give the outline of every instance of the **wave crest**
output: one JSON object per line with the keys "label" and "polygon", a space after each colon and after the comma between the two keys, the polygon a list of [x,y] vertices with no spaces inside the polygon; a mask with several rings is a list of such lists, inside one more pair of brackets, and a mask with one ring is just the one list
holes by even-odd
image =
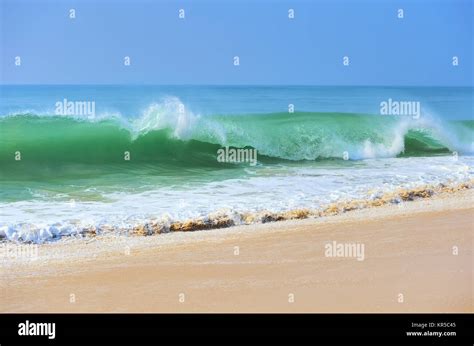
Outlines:
{"label": "wave crest", "polygon": [[92,163],[123,162],[122,152],[131,151],[134,162],[178,162],[193,164],[216,164],[216,150],[223,146],[256,148],[260,160],[311,160],[348,158],[352,160],[406,155],[411,156],[420,156],[456,151],[460,154],[472,154],[473,121],[443,122],[429,118],[416,120],[399,117],[341,113],[279,113],[246,115],[211,115],[203,116],[193,113],[177,97],[166,97],[162,102],[149,105],[139,117],[131,118],[115,115],[102,115],[91,120],[60,116],[39,116],[32,114],[23,114],[0,118],[0,162],[13,165],[12,154],[19,150],[32,162],[48,163],[79,162]]}

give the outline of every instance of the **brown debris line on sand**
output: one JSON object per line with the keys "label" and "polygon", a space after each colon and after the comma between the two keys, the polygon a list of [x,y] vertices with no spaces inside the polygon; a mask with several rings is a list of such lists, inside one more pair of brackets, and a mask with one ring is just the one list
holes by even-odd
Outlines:
{"label": "brown debris line on sand", "polygon": [[319,216],[329,216],[336,215],[341,213],[358,209],[363,209],[372,207],[376,207],[388,204],[397,204],[402,202],[411,201],[418,199],[423,199],[442,194],[451,193],[462,190],[472,188],[474,185],[474,180],[470,180],[469,182],[455,185],[450,185],[440,184],[432,186],[428,185],[411,189],[399,189],[392,192],[386,193],[373,199],[345,201],[331,204],[325,207]]}
{"label": "brown debris line on sand", "polygon": [[274,222],[287,220],[300,219],[304,219],[312,215],[310,209],[295,209],[288,211],[275,213],[267,210],[255,213],[246,213],[242,215],[241,219],[243,224],[262,223]]}
{"label": "brown debris line on sand", "polygon": [[156,221],[152,221],[150,222],[145,224],[141,224],[136,226],[132,229],[131,233],[135,235],[141,235],[141,236],[157,234],[164,233],[166,233],[167,229],[165,225],[160,223]]}
{"label": "brown debris line on sand", "polygon": [[[167,226],[156,221],[151,222],[134,226],[130,233],[134,235],[144,236],[172,232],[186,232],[202,230],[225,228],[240,224],[264,223],[296,219],[304,219],[311,215],[310,210],[306,209],[297,209],[280,213],[273,213],[269,211],[264,211],[256,213],[248,213],[237,215],[237,220],[224,213],[214,213],[209,215],[209,217],[192,220],[180,221],[172,222]],[[96,235],[88,229],[86,235]]]}
{"label": "brown debris line on sand", "polygon": [[220,215],[212,214],[207,218],[202,218],[193,220],[179,221],[173,222],[168,225],[155,221],[135,226],[131,231],[131,234],[136,235],[151,235],[172,232],[185,232],[229,227],[236,224],[233,219],[226,215],[218,214]]}

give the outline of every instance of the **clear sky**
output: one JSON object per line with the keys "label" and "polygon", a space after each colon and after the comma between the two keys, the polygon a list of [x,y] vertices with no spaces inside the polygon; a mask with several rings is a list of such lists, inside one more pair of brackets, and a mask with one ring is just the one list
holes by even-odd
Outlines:
{"label": "clear sky", "polygon": [[[1,40],[0,44],[1,84],[275,84],[350,85],[473,85],[473,0],[468,0],[254,0],[196,0],[162,1],[140,0],[95,1],[23,0],[0,0]],[[288,19],[289,8],[295,9],[295,19]],[[76,19],[69,19],[70,9],[76,9]],[[185,19],[178,19],[179,9],[185,9]],[[124,56],[130,56],[131,66],[124,66]],[[234,66],[233,56],[239,56],[241,66]],[[453,55],[458,57],[460,66],[452,66]],[[398,19],[398,9],[404,9],[404,19]],[[349,56],[349,66],[343,66],[343,56]],[[21,57],[21,66],[15,66],[15,56]]]}

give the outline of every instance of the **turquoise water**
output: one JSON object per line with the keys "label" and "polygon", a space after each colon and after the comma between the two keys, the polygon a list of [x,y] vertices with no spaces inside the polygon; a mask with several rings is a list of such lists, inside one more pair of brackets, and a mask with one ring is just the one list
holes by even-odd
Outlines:
{"label": "turquoise water", "polygon": [[[131,225],[144,219],[165,217],[174,220],[203,217],[219,210],[229,213],[263,210],[287,210],[299,207],[315,208],[340,199],[365,198],[375,189],[382,191],[425,184],[469,180],[472,176],[472,160],[474,124],[472,116],[473,88],[280,87],[116,86],[0,86],[0,175],[2,188],[0,194],[0,234],[14,240],[42,241],[56,239],[61,235],[80,232],[86,225],[121,224]],[[220,148],[256,149],[257,165],[246,162],[219,162],[216,157]],[[381,103],[389,100],[419,102],[421,112],[417,114],[381,115]],[[58,114],[58,106],[64,101],[94,103],[94,113]]]}

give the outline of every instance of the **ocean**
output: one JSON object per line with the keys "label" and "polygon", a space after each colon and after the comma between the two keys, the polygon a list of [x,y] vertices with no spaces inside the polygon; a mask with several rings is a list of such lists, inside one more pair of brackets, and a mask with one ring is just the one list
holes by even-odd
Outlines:
{"label": "ocean", "polygon": [[[262,211],[279,212],[300,209],[316,209],[341,201],[378,198],[381,194],[403,188],[468,182],[473,178],[474,125],[473,114],[474,89],[469,87],[351,87],[279,86],[120,86],[93,85],[75,86],[29,86],[1,85],[0,90],[0,237],[12,241],[40,243],[58,240],[65,236],[80,236],[87,229],[130,229],[149,220],[158,220],[166,225],[178,221],[205,219],[216,213],[225,214],[239,224],[243,214]],[[228,152],[240,150],[257,153],[254,161],[229,157],[224,161],[218,159],[219,149]]]}

